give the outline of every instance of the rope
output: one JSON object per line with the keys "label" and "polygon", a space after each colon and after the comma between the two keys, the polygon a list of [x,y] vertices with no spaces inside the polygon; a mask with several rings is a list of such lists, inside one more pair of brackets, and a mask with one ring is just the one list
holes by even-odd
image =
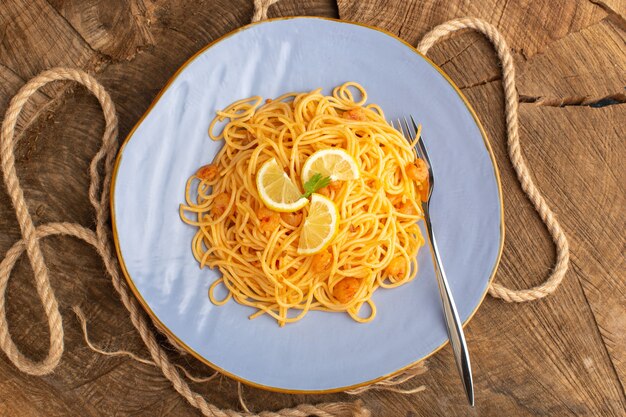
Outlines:
{"label": "rope", "polygon": [[[305,404],[275,412],[266,411],[255,414],[220,409],[209,403],[199,394],[191,390],[156,339],[143,312],[119,273],[119,266],[113,253],[107,228],[109,192],[114,158],[117,151],[118,122],[113,102],[103,86],[93,77],[79,69],[55,68],[43,72],[26,83],[12,99],[6,112],[0,133],[0,162],[6,187],[14,208],[22,236],[7,252],[0,263],[0,347],[12,363],[22,372],[32,375],[45,375],[51,373],[59,363],[63,352],[63,326],[58,304],[49,280],[49,274],[39,243],[42,238],[53,235],[73,236],[95,247],[101,257],[123,304],[129,312],[131,321],[148,349],[151,359],[144,359],[125,351],[109,352],[99,349],[89,342],[85,318],[79,308],[73,309],[81,323],[86,342],[93,349],[107,355],[126,355],[158,367],[179,394],[207,417],[253,417],[360,416],[367,417],[372,414],[359,402],[324,403],[315,405]],[[74,81],[86,87],[99,101],[104,114],[105,126],[101,147],[92,160],[90,166],[89,199],[96,213],[96,232],[75,223],[49,223],[35,227],[16,172],[14,151],[15,141],[15,128],[18,116],[29,99],[37,90],[53,81]],[[553,274],[542,285],[526,290],[511,290],[494,283],[489,290],[490,294],[508,301],[522,302],[540,298],[554,291],[561,281],[567,269],[569,253],[567,240],[559,224],[533,182],[520,150],[517,114],[518,95],[515,88],[513,61],[504,40],[494,27],[479,19],[467,18],[454,20],[439,26],[427,34],[418,47],[424,54],[439,39],[459,29],[472,28],[483,32],[493,43],[503,64],[503,83],[505,91],[509,154],[522,186],[550,231],[557,248],[557,262]],[[6,316],[6,291],[10,274],[17,260],[26,251],[32,268],[38,295],[43,306],[50,332],[49,349],[45,358],[37,363],[22,354],[11,338]],[[392,387],[407,381],[426,370],[422,364],[392,379],[351,391],[350,394],[359,394],[369,389],[389,390],[404,393],[420,392],[424,387],[402,390]],[[254,22],[267,18],[267,8],[278,0],[255,0]],[[99,167],[102,162],[104,166],[104,179],[100,178]]]}
{"label": "rope", "polygon": [[427,388],[424,385],[413,388],[399,388],[398,385],[401,385],[413,379],[417,376],[423,374],[428,370],[424,362],[419,362],[419,363],[409,368],[397,375],[370,385],[365,386],[346,391],[344,392],[350,395],[359,395],[365,392],[372,390],[401,393],[399,394],[412,394],[423,391]]}
{"label": "rope", "polygon": [[267,19],[267,14],[269,7],[279,0],[254,0],[254,11],[253,16],[251,20],[252,22],[256,22]]}
{"label": "rope", "polygon": [[552,237],[557,253],[555,265],[551,275],[541,284],[529,289],[513,290],[494,282],[489,286],[489,294],[496,298],[500,298],[508,302],[525,302],[542,298],[554,292],[560,284],[564,277],[568,268],[569,258],[569,246],[568,241],[563,230],[549,206],[534,182],[520,148],[518,117],[518,95],[515,84],[515,70],[512,56],[504,38],[494,26],[478,18],[462,18],[449,21],[434,28],[424,36],[417,48],[425,55],[435,42],[459,30],[469,28],[483,33],[492,43],[502,64],[502,80],[505,96],[505,108],[507,131],[507,141],[509,156],[523,190],[533,204]]}
{"label": "rope", "polygon": [[[56,68],[44,72],[27,82],[12,99],[5,115],[0,136],[0,149],[1,165],[7,190],[13,204],[23,238],[11,247],[0,264],[0,346],[12,363],[23,372],[33,375],[43,375],[51,373],[59,363],[63,350],[63,328],[57,300],[50,285],[48,273],[39,243],[40,239],[55,234],[74,236],[94,246],[102,258],[106,269],[111,277],[113,285],[130,314],[130,318],[148,349],[152,360],[177,391],[193,406],[199,409],[207,417],[239,417],[245,415],[233,410],[222,410],[207,402],[200,394],[193,392],[172,363],[150,329],[145,316],[119,273],[119,267],[113,254],[106,224],[109,215],[108,204],[112,170],[117,148],[118,121],[112,100],[102,85],[90,75],[78,69]],[[99,101],[105,117],[105,130],[101,147],[90,164],[90,176],[89,199],[96,212],[96,232],[73,223],[50,223],[35,228],[17,176],[14,153],[16,121],[29,98],[40,88],[53,81],[74,81],[86,87]],[[6,290],[11,270],[23,251],[27,252],[33,271],[38,293],[46,315],[50,332],[50,346],[46,358],[39,362],[35,362],[23,355],[12,340],[7,323],[5,306]],[[298,417],[312,414],[323,415],[367,415],[367,411],[359,404],[335,403],[313,405],[304,404],[292,409],[285,409],[275,413],[260,413],[265,417]],[[101,181],[98,167],[104,159],[105,180]]]}

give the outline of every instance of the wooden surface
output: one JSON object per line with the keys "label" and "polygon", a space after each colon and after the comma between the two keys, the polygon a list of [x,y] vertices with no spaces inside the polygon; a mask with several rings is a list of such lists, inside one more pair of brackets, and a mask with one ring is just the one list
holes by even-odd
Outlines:
{"label": "wooden surface", "polygon": [[[426,31],[450,18],[473,15],[491,22],[503,32],[514,52],[518,74],[522,147],[536,181],[570,237],[571,267],[559,291],[543,301],[512,305],[488,297],[466,330],[473,361],[477,407],[467,409],[448,346],[427,362],[431,370],[410,385],[427,384],[427,391],[410,396],[372,391],[361,396],[376,416],[623,416],[626,405],[626,265],[625,261],[626,153],[626,73],[625,22],[626,4],[623,0],[558,1],[532,0],[521,2],[490,0],[479,2],[433,0],[415,1],[282,0],[270,9],[270,17],[292,15],[334,16],[382,27],[415,44]],[[3,0],[0,4],[0,114],[4,113],[9,99],[25,81],[45,69],[62,64],[90,71],[106,86],[116,104],[120,119],[120,139],[125,136],[172,73],[202,45],[250,21],[252,6],[249,0]],[[147,355],[108,279],[98,256],[81,242],[53,236],[42,243],[64,320],[66,352],[56,373],[42,378],[23,375],[0,353],[0,416],[126,416],[193,415],[197,412],[178,396],[157,369],[123,358],[108,358],[92,352],[85,344],[70,306],[79,305],[86,313],[93,342],[107,349],[125,349]],[[89,161],[98,147],[104,123],[97,102],[83,90],[61,82],[38,93],[19,122],[18,170],[35,222],[76,221],[92,227],[93,213],[87,199]],[[492,142],[502,175],[507,233],[503,257],[496,280],[512,287],[532,286],[548,275],[555,254],[549,236],[517,183],[506,155],[499,66],[489,43],[477,33],[463,32],[435,46],[428,54],[454,79],[474,106]],[[8,315],[17,344],[28,354],[41,357],[47,348],[47,330],[41,306],[36,301],[28,261],[21,258],[8,287]],[[246,387],[243,394],[252,410],[274,409],[299,403],[354,399],[344,394],[308,396],[276,394]],[[0,186],[0,255],[21,238],[5,188]],[[219,407],[238,408],[235,383],[222,378],[215,383],[193,386]],[[171,353],[176,361],[206,376],[211,372],[192,358]]]}

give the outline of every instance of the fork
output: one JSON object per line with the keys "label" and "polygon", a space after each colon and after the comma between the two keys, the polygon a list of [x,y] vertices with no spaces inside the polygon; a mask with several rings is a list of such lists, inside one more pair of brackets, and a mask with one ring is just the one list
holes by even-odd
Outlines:
{"label": "fork", "polygon": [[[431,162],[421,135],[415,145],[415,151],[417,156],[426,162],[428,169],[428,191],[426,201],[422,201],[422,208],[427,232],[434,259],[435,272],[442,301],[447,330],[453,351],[457,368],[462,379],[466,395],[470,406],[474,407],[474,397],[473,382],[469,355],[462,326],[446,276],[432,227],[429,211],[430,200],[435,184],[434,176]],[[397,119],[397,128],[391,120],[390,125],[400,131],[410,143],[414,143],[419,128],[411,115],[411,128],[405,116],[403,126],[401,120]]]}

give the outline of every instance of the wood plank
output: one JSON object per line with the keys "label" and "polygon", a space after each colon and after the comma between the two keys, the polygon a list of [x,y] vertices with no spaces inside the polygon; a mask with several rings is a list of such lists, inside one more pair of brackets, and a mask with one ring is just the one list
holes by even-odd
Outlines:
{"label": "wood plank", "polygon": [[92,70],[97,68],[101,60],[89,46],[61,16],[44,0],[13,0],[0,2],[0,27],[2,31],[0,46],[0,62],[24,80],[30,79],[45,69],[56,66],[73,66]]}
{"label": "wood plank", "polygon": [[[415,45],[427,31],[449,19],[470,15],[483,18],[500,29],[513,51],[518,77],[518,89],[521,95],[530,99],[534,98],[557,99],[565,98],[569,102],[591,101],[620,93],[619,85],[623,86],[623,73],[616,64],[624,53],[619,41],[624,37],[607,12],[597,5],[583,2],[559,2],[556,7],[548,7],[541,1],[535,1],[527,6],[506,6],[504,1],[481,3],[480,8],[475,10],[463,3],[459,4],[453,2],[429,3],[420,7],[403,2],[388,8],[384,14],[377,11],[385,8],[377,2],[368,2],[359,6],[355,3],[340,0],[338,4],[342,18],[367,23],[387,29]],[[447,72],[462,90],[490,82],[498,82],[501,78],[500,67],[491,45],[482,34],[468,31],[439,42],[432,47],[427,56]],[[547,17],[540,13],[524,13],[524,19],[535,19],[520,26],[513,17],[507,17],[508,13],[515,13],[506,7],[522,7],[529,10],[550,10]],[[554,87],[570,86],[562,91],[553,89],[545,91],[546,83],[550,82],[555,76],[562,78],[562,84]],[[553,77],[546,77],[544,72],[526,71],[527,59],[533,65],[544,65],[543,69],[552,73]],[[608,36],[609,48],[593,44],[593,40],[604,40],[604,36]],[[581,89],[590,84],[599,91],[582,92]],[[515,25],[502,25],[499,16],[507,22],[515,21]],[[544,19],[555,22],[544,25]],[[556,27],[557,20],[562,26]],[[621,57],[616,60],[615,53]],[[542,91],[545,97],[537,92]]]}
{"label": "wood plank", "polygon": [[518,88],[523,99],[533,98],[550,105],[550,98],[554,104],[558,105],[560,100],[565,104],[574,104],[594,102],[606,98],[613,98],[614,100],[625,101],[626,72],[622,63],[626,62],[625,33],[613,20],[608,17],[595,24],[553,43],[545,53],[537,55],[520,64],[518,80]]}
{"label": "wood plank", "polygon": [[556,2],[548,0],[535,0],[523,2],[511,2],[499,0],[491,0],[479,2],[451,2],[443,0],[436,0],[425,2],[412,2],[377,0],[362,2],[346,0],[337,0],[339,12],[342,19],[357,21],[383,27],[415,45],[424,34],[435,26],[453,18],[471,16],[483,19],[496,26],[506,38],[514,51],[528,58],[542,51],[552,42],[597,22],[606,16],[607,12],[599,5],[584,1],[569,0]]}
{"label": "wood plank", "polygon": [[123,1],[119,0],[93,0],[89,1],[75,0],[48,0],[53,8],[58,11],[85,40],[91,48],[107,56],[109,60],[115,61],[132,59],[139,49],[153,44],[153,39],[149,27],[153,18],[153,3],[140,0]]}
{"label": "wood plank", "polygon": [[[57,66],[79,67],[89,71],[101,68],[103,58],[93,51],[67,21],[61,16],[44,0],[12,0],[0,2],[0,71],[3,85],[2,103],[7,102],[23,83],[46,69]],[[33,104],[28,104],[18,122],[18,141],[22,129],[33,124],[35,120],[52,112],[57,101],[69,87],[67,83],[55,83],[42,88],[33,99]],[[30,153],[35,145],[32,140],[27,144],[21,140],[19,151],[24,155]],[[4,104],[0,108],[4,113]]]}
{"label": "wood plank", "polygon": [[321,16],[338,18],[339,16],[336,2],[332,1],[306,0],[301,0],[297,2],[280,1],[269,8],[268,13],[269,18],[288,16]]}
{"label": "wood plank", "polygon": [[[370,392],[361,396],[376,416],[521,415],[620,415],[626,403],[623,395],[625,331],[623,317],[624,223],[619,210],[624,204],[624,176],[619,163],[624,160],[624,105],[597,108],[537,106],[537,102],[521,104],[522,143],[535,178],[564,224],[572,243],[572,267],[562,288],[548,300],[516,306],[488,298],[467,330],[475,371],[478,406],[474,411],[466,407],[448,347],[429,361],[431,370],[410,385],[427,384],[428,391],[408,397],[393,393]],[[249,0],[193,2],[162,0],[143,2],[52,0],[28,6],[24,0],[11,0],[0,5],[0,113],[5,109],[9,98],[30,74],[57,63],[95,70],[115,100],[120,117],[121,138],[128,132],[170,76],[195,51],[222,34],[248,22],[253,10]],[[88,350],[70,307],[77,304],[86,312],[93,341],[106,349],[126,349],[143,356],[147,354],[110,284],[97,255],[81,242],[57,237],[44,241],[44,255],[51,270],[52,285],[60,301],[66,332],[66,351],[57,372],[41,379],[22,375],[0,353],[0,415],[189,415],[197,412],[174,391],[156,368],[123,358],[108,358]],[[520,92],[532,98],[542,94],[560,98],[577,95],[600,96],[623,84],[624,53],[617,50],[621,36],[617,1],[583,3],[563,2],[553,10],[539,0],[521,6],[492,1],[478,11],[506,30],[516,51]],[[86,198],[88,183],[87,164],[99,145],[103,124],[97,101],[79,87],[55,97],[60,104],[28,125],[18,153],[18,167],[36,223],[68,219],[92,226],[94,214]],[[429,53],[466,91],[493,142],[499,162],[506,160],[499,68],[489,43],[477,34],[466,33],[439,44]],[[551,240],[518,186],[510,165],[501,162],[508,232],[504,256],[497,280],[512,286],[535,285],[548,273],[554,258]],[[437,23],[466,13],[467,2],[426,2],[405,6],[403,2],[343,2],[339,4],[344,19],[350,9],[355,19],[370,22],[379,20],[412,42]],[[21,259],[10,281],[8,311],[17,344],[30,355],[41,356],[46,349],[47,331],[42,309],[36,302],[28,260]],[[355,399],[344,394],[306,396],[278,394],[245,387],[246,402],[255,412],[303,403]],[[269,17],[299,14],[336,14],[332,0],[283,0],[269,9]],[[213,383],[192,386],[221,408],[238,408],[235,382],[222,377]],[[20,236],[4,187],[0,187],[0,254]],[[203,376],[212,373],[191,357],[172,352],[173,360]],[[537,14],[527,10],[549,10],[545,28]],[[148,33],[133,25],[137,17]],[[48,45],[56,35],[60,45]],[[26,115],[32,120],[36,106]],[[53,94],[38,98],[43,102]]]}
{"label": "wood plank", "polygon": [[[624,33],[611,18],[608,17],[589,27],[553,43],[550,49],[527,60],[520,55],[516,55],[517,87],[522,101],[554,106],[564,105],[591,104],[603,101],[614,102],[624,102],[626,96],[623,91],[623,87],[626,83],[626,76],[618,63],[625,61],[624,40]],[[446,71],[462,90],[493,82],[499,83],[501,79],[500,68],[491,45],[480,33],[468,32],[435,45],[429,53],[430,57]]]}
{"label": "wood plank", "polygon": [[[0,63],[0,109],[4,109],[8,108],[10,98],[14,96],[22,85],[24,85],[24,80],[7,67]],[[27,127],[29,123],[37,117],[42,109],[48,102],[51,97],[38,90],[24,108],[17,121],[16,130],[18,133]],[[3,120],[5,114],[0,114],[0,120]]]}
{"label": "wood plank", "polygon": [[600,7],[608,13],[618,17],[618,19],[623,21],[626,14],[626,3],[621,0],[589,0],[594,4]]}
{"label": "wood plank", "polygon": [[[543,162],[537,161],[535,165],[544,180],[544,187],[554,183],[560,184],[558,203],[563,223],[569,225],[572,247],[572,269],[580,282],[586,302],[591,310],[615,372],[623,389],[626,384],[626,321],[623,313],[626,309],[625,250],[626,221],[623,215],[623,209],[626,205],[626,172],[623,168],[623,162],[626,155],[623,144],[626,133],[626,108],[622,105],[613,105],[600,108],[584,107],[570,107],[548,110],[550,117],[546,117],[545,110],[529,104],[523,107],[530,116],[522,119],[524,130],[530,136],[556,136],[553,142],[529,142],[527,153],[530,157],[540,152],[537,147],[542,146],[547,157]],[[597,363],[589,358],[583,358],[583,365],[591,372],[596,372]],[[555,126],[570,126],[566,131],[561,129],[561,137],[568,139],[563,144],[554,133]],[[557,158],[568,162],[556,165],[551,162]]]}
{"label": "wood plank", "polygon": [[27,378],[22,375],[16,369],[12,374],[3,369],[0,373],[0,391],[3,395],[0,398],[0,415],[6,416],[35,417],[43,415],[73,415],[90,416],[94,415],[90,410],[88,405],[77,399],[71,402],[66,402],[60,399],[57,392],[47,384],[41,382],[40,378],[32,377]]}

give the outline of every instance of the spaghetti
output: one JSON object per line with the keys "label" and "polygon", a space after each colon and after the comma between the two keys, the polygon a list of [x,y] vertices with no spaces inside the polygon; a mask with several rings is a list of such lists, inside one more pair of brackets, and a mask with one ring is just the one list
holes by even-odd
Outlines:
{"label": "spaghetti", "polygon": [[[223,305],[232,298],[237,302],[257,309],[250,319],[267,313],[282,325],[300,320],[311,310],[346,312],[357,322],[368,322],[376,317],[376,308],[371,298],[378,287],[393,288],[411,281],[418,274],[417,254],[424,241],[417,223],[422,217],[420,200],[428,187],[412,145],[386,121],[381,107],[366,103],[366,91],[358,83],[348,82],[334,89],[331,97],[323,95],[320,89],[305,93],[289,93],[265,102],[257,96],[237,101],[218,113],[208,129],[212,140],[224,140],[224,145],[211,165],[200,168],[187,182],[185,202],[179,209],[183,221],[198,228],[192,243],[192,250],[201,267],[219,268],[222,276],[211,285],[208,296],[215,305]],[[357,161],[360,171],[359,179],[332,183],[317,192],[328,196],[337,205],[340,217],[338,231],[328,249],[314,255],[298,255],[297,250],[300,233],[308,206],[295,213],[274,213],[269,227],[259,219],[269,210],[261,202],[255,183],[255,175],[263,163],[275,157],[293,182],[299,185],[301,169],[306,159],[317,150],[333,147],[344,148]],[[224,299],[216,298],[216,289],[221,283],[228,291]],[[370,311],[363,317],[359,312],[368,303]],[[225,126],[217,133],[219,123]]]}

